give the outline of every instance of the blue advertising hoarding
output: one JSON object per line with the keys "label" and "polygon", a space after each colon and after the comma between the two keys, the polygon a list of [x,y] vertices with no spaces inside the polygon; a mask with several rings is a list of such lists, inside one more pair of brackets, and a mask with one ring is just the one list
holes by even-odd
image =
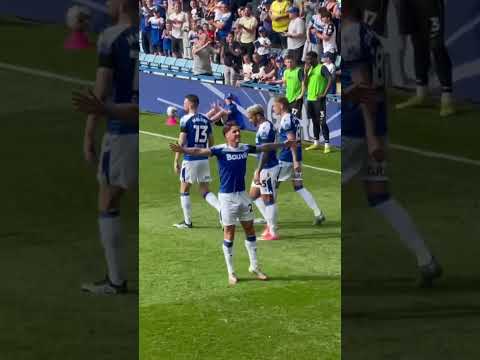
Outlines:
{"label": "blue advertising hoarding", "polygon": [[[171,77],[166,77],[148,73],[140,72],[140,108],[142,111],[165,114],[168,106],[175,106],[182,114],[184,96],[188,94],[194,94],[200,97],[200,112],[205,113],[210,109],[212,103],[217,103],[223,100],[226,93],[232,93],[236,99],[236,104],[243,117],[244,123],[249,130],[254,130],[247,120],[246,113],[246,109],[253,104],[261,104],[266,111],[268,119],[275,123],[277,122],[272,111],[273,95],[266,91],[262,91],[245,88],[236,88],[228,86],[197,81],[184,80]],[[341,143],[341,107],[340,103],[332,102],[328,102],[327,107],[327,122],[329,126],[331,139],[331,144],[339,147]],[[303,133],[306,140],[311,140],[313,136],[313,129],[311,124],[306,117],[306,111],[303,111],[303,119],[301,119],[304,130]]]}

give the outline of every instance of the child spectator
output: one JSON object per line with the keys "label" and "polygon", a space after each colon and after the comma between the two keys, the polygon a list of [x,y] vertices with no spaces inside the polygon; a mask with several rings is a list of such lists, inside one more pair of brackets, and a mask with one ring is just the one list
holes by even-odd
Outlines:
{"label": "child spectator", "polygon": [[162,34],[164,27],[164,18],[160,17],[159,6],[154,11],[154,16],[150,17],[148,20],[151,26],[151,33],[150,37],[151,43],[151,52],[157,55],[161,55],[163,52],[163,43],[161,34]]}
{"label": "child spectator", "polygon": [[172,24],[169,22],[167,22],[164,30],[163,33],[162,40],[163,38],[163,52],[165,56],[171,57],[172,55]]}
{"label": "child spectator", "polygon": [[256,49],[256,53],[257,53],[263,58],[263,62],[266,63],[267,60],[270,53],[271,42],[269,38],[267,37],[267,33],[264,27],[260,27],[258,31],[259,33],[259,37],[254,43]]}

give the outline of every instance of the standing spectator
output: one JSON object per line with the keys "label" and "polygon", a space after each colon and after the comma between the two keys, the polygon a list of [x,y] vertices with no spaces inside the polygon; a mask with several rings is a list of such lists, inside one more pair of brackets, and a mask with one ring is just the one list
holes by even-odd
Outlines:
{"label": "standing spectator", "polygon": [[321,19],[324,25],[323,32],[317,32],[318,36],[322,41],[323,49],[323,53],[330,52],[336,54],[338,51],[336,41],[336,30],[335,26],[333,22],[333,17],[331,13],[325,10],[321,15]]}
{"label": "standing spectator", "polygon": [[201,33],[198,39],[193,46],[192,50],[193,58],[193,75],[212,75],[211,58],[215,52],[211,45],[211,42],[208,37],[206,33]]}
{"label": "standing spectator", "polygon": [[172,25],[170,21],[168,21],[165,26],[162,37],[163,45],[163,52],[165,56],[171,57],[172,55]]}
{"label": "standing spectator", "polygon": [[171,14],[170,14],[168,18],[172,23],[172,46],[173,56],[180,58],[183,54],[184,24],[188,22],[188,18],[186,13],[181,10],[181,6],[180,2],[175,2],[173,6],[173,10]]}
{"label": "standing spectator", "polygon": [[223,1],[218,3],[218,11],[215,17],[214,24],[216,31],[216,40],[220,42],[220,43],[224,43],[227,36],[230,32],[232,28],[233,20],[233,16],[229,9],[228,5]]}
{"label": "standing spectator", "polygon": [[237,86],[236,85],[240,77],[240,73],[242,69],[242,52],[240,44],[234,40],[234,33],[232,32],[227,35],[226,42],[223,47],[222,51],[222,55],[224,67],[224,75],[225,85]]}
{"label": "standing spectator", "polygon": [[192,21],[191,28],[188,33],[187,36],[187,48],[185,52],[186,52],[186,58],[191,59],[193,58],[192,49],[195,42],[198,38],[199,33],[198,32],[198,24],[196,21]]}
{"label": "standing spectator", "polygon": [[154,9],[154,16],[150,17],[148,20],[151,26],[151,33],[150,37],[151,47],[151,52],[157,55],[161,55],[163,52],[163,48],[162,33],[164,29],[164,18],[160,17],[160,11],[159,7]]}
{"label": "standing spectator", "polygon": [[145,4],[141,9],[140,27],[141,35],[141,40],[142,46],[144,53],[149,54],[150,54],[151,50],[151,26],[149,21],[148,21],[151,16],[150,10]]}
{"label": "standing spectator", "polygon": [[323,133],[325,143],[324,152],[329,154],[330,150],[329,141],[329,129],[326,120],[326,96],[333,80],[328,70],[322,63],[318,64],[318,56],[315,52],[311,52],[306,55],[305,64],[305,84],[303,87],[307,94],[307,112],[308,118],[313,122],[314,136],[314,144],[306,148],[306,150],[314,150],[320,148],[320,134]]}
{"label": "standing spectator", "polygon": [[256,30],[258,23],[256,18],[252,14],[252,9],[248,4],[243,11],[243,17],[239,19],[238,26],[242,32],[240,38],[240,43],[244,52],[249,55],[252,56],[255,50],[254,43],[256,36]]}
{"label": "standing spectator", "polygon": [[261,12],[259,16],[260,23],[263,28],[264,28],[267,35],[267,36],[271,34],[272,32],[272,21],[270,15],[271,0],[263,0],[261,4]]}
{"label": "standing spectator", "polygon": [[263,62],[267,62],[270,52],[271,42],[267,35],[265,28],[261,27],[260,27],[258,31],[259,33],[259,37],[254,43],[256,49],[256,53],[258,53],[263,58]]}
{"label": "standing spectator", "polygon": [[286,37],[283,35],[288,31],[289,17],[287,11],[289,7],[289,3],[285,0],[276,0],[271,4],[270,11],[270,17],[272,21],[272,30],[271,39],[273,44],[278,45],[283,49],[287,49]]}
{"label": "standing spectator", "polygon": [[328,93],[331,94],[336,94],[336,67],[335,63],[336,55],[332,53],[328,52],[324,54],[323,55],[321,61],[328,70],[330,73],[332,77],[332,83],[329,89]]}
{"label": "standing spectator", "polygon": [[292,55],[295,59],[295,62],[299,64],[302,61],[303,51],[306,39],[306,32],[305,23],[303,19],[299,17],[300,11],[298,7],[293,6],[288,9],[289,16],[290,20],[288,27],[288,31],[286,35],[287,39],[287,43],[288,53]]}
{"label": "standing spectator", "polygon": [[289,105],[289,111],[298,118],[302,118],[303,99],[302,90],[302,85],[304,74],[302,67],[296,65],[295,57],[289,54],[285,58],[285,62],[286,68],[283,75],[283,84],[285,88],[285,95],[288,101]]}
{"label": "standing spectator", "polygon": [[192,0],[190,3],[191,10],[190,12],[192,21],[194,22],[198,22],[199,21],[204,17],[203,10],[199,5],[197,1],[196,0]]}

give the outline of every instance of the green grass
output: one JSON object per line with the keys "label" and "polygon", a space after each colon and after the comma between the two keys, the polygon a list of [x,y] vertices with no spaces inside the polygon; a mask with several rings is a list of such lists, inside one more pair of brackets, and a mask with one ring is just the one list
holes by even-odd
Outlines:
{"label": "green grass", "polygon": [[[82,145],[85,116],[73,113],[71,106],[71,93],[75,86],[60,81],[0,70],[2,106],[0,111],[2,167],[1,185],[2,218],[0,232],[0,268],[3,275],[0,290],[0,358],[7,360],[98,359],[133,359],[138,353],[138,297],[135,293],[122,297],[93,297],[80,292],[81,282],[101,279],[105,273],[103,253],[98,237],[97,224],[97,186],[94,169],[88,168],[83,160]],[[0,38],[4,47],[0,61],[27,66],[79,77],[88,80],[94,79],[96,57],[93,51],[73,56],[62,51],[64,28],[47,25],[2,24]],[[137,289],[137,199],[135,194],[127,196],[122,207],[125,234],[128,245],[132,291]],[[13,40],[23,40],[27,34],[36,34],[28,49],[11,48]],[[21,33],[12,33],[13,28]]]}
{"label": "green grass", "polygon": [[[353,183],[342,188],[342,356],[358,360],[395,359],[421,360],[428,359],[475,359],[480,357],[477,338],[480,328],[480,294],[478,290],[480,271],[478,264],[480,226],[478,220],[480,204],[480,167],[445,160],[428,158],[401,151],[391,150],[389,171],[394,195],[410,212],[428,243],[444,267],[445,275],[430,292],[415,289],[412,284],[416,272],[414,259],[403,247],[396,235],[373,210],[368,209],[360,184]],[[393,143],[480,160],[477,136],[480,130],[477,107],[462,105],[459,114],[446,119],[439,118],[437,107],[430,106],[403,112],[391,110],[390,139]],[[392,103],[399,101],[402,94],[392,94]]]}
{"label": "green grass", "polygon": [[[174,229],[171,225],[182,218],[179,202],[179,181],[173,170],[173,156],[168,149],[168,140],[141,134],[140,180],[140,355],[143,360],[220,359],[282,359],[312,360],[340,358],[340,175],[304,168],[305,186],[312,192],[327,215],[327,223],[317,228],[311,226],[312,213],[293,191],[290,184],[284,184],[280,190],[279,211],[279,223],[282,240],[277,242],[258,242],[260,260],[272,281],[265,282],[251,281],[247,273],[248,261],[243,245],[244,235],[237,230],[235,246],[235,258],[236,270],[242,281],[234,288],[229,287],[221,247],[223,236],[215,211],[201,198],[196,187],[191,191],[194,229],[185,231]],[[141,118],[141,129],[174,137],[178,135],[178,129],[164,126],[162,117],[145,113]],[[339,170],[340,152],[326,156],[318,153],[306,153],[305,164]],[[211,164],[214,180],[210,189],[218,190],[217,164],[212,159]],[[254,143],[253,133],[243,133],[243,142]],[[253,170],[254,160],[249,159],[247,185]],[[214,130],[216,142],[221,143],[222,136],[218,128]]]}

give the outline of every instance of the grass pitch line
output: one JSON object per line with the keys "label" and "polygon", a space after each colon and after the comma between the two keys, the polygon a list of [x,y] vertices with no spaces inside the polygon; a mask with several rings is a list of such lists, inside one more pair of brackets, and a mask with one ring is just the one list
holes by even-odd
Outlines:
{"label": "grass pitch line", "polygon": [[[139,132],[142,134],[157,137],[168,140],[176,141],[178,139],[173,137],[151,132],[145,131],[140,130]],[[317,167],[305,164],[302,164],[303,167],[313,169],[319,171],[335,174],[341,174],[341,172],[336,170],[329,169]],[[250,156],[255,156],[254,154],[250,154]]]}

